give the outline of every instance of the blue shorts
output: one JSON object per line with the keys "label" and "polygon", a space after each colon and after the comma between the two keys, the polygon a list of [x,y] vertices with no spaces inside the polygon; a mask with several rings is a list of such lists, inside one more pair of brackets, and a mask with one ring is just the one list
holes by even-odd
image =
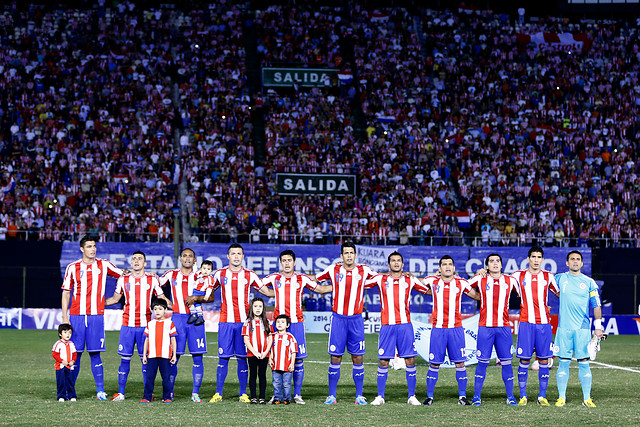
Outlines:
{"label": "blue shorts", "polygon": [[306,338],[304,326],[304,323],[300,322],[295,323],[291,323],[287,331],[292,334],[296,340],[298,344],[298,352],[296,355],[296,359],[303,359],[308,357],[306,346]]}
{"label": "blue shorts", "polygon": [[519,327],[517,341],[517,357],[521,359],[531,359],[535,350],[538,359],[546,359],[551,358],[553,353],[552,332],[552,326],[549,324],[534,324],[526,322],[520,322]]}
{"label": "blue shorts", "polygon": [[445,361],[445,353],[448,353],[451,363],[462,363],[466,361],[465,347],[465,339],[463,327],[445,328],[438,328],[434,327],[431,331],[429,349],[429,362],[435,365],[442,365]]}
{"label": "blue shorts", "polygon": [[[204,296],[207,294],[203,291],[195,290],[195,288],[192,292],[192,295],[195,296]],[[197,302],[198,303],[194,303],[193,307],[201,307],[201,303]]]}
{"label": "blue shorts", "polygon": [[73,329],[71,340],[74,344],[78,353],[83,353],[86,344],[87,352],[105,352],[105,346],[104,315],[69,315],[69,321]]}
{"label": "blue shorts", "polygon": [[172,319],[177,331],[177,350],[176,352],[179,356],[185,354],[187,343],[191,355],[207,353],[206,333],[204,324],[197,326],[193,324],[186,324],[190,314],[183,314],[175,313],[172,315]]}
{"label": "blue shorts", "polygon": [[144,345],[145,337],[144,333],[145,327],[134,327],[122,326],[120,332],[118,351],[117,353],[122,356],[129,357],[133,355],[134,344],[137,346],[138,354],[142,357],[144,353]]}
{"label": "blue shorts", "polygon": [[225,358],[229,358],[234,356],[246,358],[247,354],[246,349],[242,335],[242,331],[243,323],[235,323],[219,322],[218,341],[218,349],[219,357]]}
{"label": "blue shorts", "polygon": [[402,358],[407,358],[416,357],[417,353],[415,343],[413,326],[410,322],[404,324],[382,325],[379,333],[378,352],[378,358],[387,360],[394,359],[396,354],[396,348],[398,355]]}
{"label": "blue shorts", "polygon": [[590,329],[585,329],[571,330],[557,327],[553,352],[554,356],[571,359],[574,354],[577,360],[589,358],[588,349],[587,350],[592,335]]}
{"label": "blue shorts", "polygon": [[361,314],[358,314],[349,316],[332,313],[329,335],[328,349],[328,353],[333,356],[342,356],[345,351],[345,346],[348,353],[352,355],[365,355],[364,321]]}
{"label": "blue shorts", "polygon": [[512,360],[513,339],[511,329],[509,326],[499,327],[487,327],[479,326],[478,330],[477,349],[476,354],[479,361],[488,362],[491,358],[492,349],[495,347],[498,359],[504,362]]}

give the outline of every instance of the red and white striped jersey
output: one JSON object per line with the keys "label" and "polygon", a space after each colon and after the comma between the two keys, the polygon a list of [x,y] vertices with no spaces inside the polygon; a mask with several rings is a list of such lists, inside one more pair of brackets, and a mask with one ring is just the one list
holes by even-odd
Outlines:
{"label": "red and white striped jersey", "polygon": [[341,315],[350,315],[361,314],[363,309],[364,283],[376,274],[367,266],[358,264],[351,270],[346,270],[343,264],[336,264],[328,267],[319,275],[316,278],[318,282],[330,281],[333,287],[333,296],[332,311]]}
{"label": "red and white striped jersey", "polygon": [[488,274],[486,277],[476,276],[470,280],[471,287],[479,291],[481,298],[481,302],[479,326],[492,327],[498,327],[511,326],[508,310],[509,302],[509,297],[514,287],[517,286],[517,280],[512,276],[501,274],[499,278],[494,278]]}
{"label": "red and white striped jersey", "polygon": [[104,310],[105,292],[107,276],[118,278],[123,275],[123,271],[107,260],[97,258],[90,264],[86,264],[81,259],[71,263],[67,266],[62,286],[63,290],[70,291],[72,298],[70,308],[70,315],[104,315]]}
{"label": "red and white striped jersey", "polygon": [[[253,348],[260,352],[265,352],[267,349],[267,342],[268,336],[271,332],[270,330],[266,330],[262,319],[247,319],[244,324],[242,330],[242,337],[247,336]],[[257,356],[247,349],[247,353],[248,357]]]}
{"label": "red and white striped jersey", "polygon": [[272,334],[273,342],[270,354],[270,365],[273,370],[288,371],[288,367],[290,366],[292,360],[295,360],[295,354],[297,353],[298,349],[297,341],[292,334],[288,332],[282,333],[277,332]]}
{"label": "red and white striped jersey", "polygon": [[190,309],[185,303],[186,298],[192,295],[198,280],[198,274],[194,271],[187,275],[183,274],[180,269],[174,269],[166,272],[160,279],[160,285],[163,286],[170,285],[173,308],[173,313],[186,314],[190,314]]}
{"label": "red and white striped jersey", "polygon": [[77,353],[75,345],[72,341],[64,341],[60,338],[54,345],[52,349],[52,355],[55,360],[55,364],[54,365],[56,370],[60,370],[64,367],[60,362],[66,362],[75,361],[77,357]]}
{"label": "red and white striped jersey", "polygon": [[381,321],[382,325],[389,325],[411,323],[410,312],[410,301],[412,288],[423,294],[427,292],[427,288],[416,277],[404,274],[397,279],[389,274],[376,274],[374,277],[366,281],[365,288],[372,288],[377,286],[379,290],[381,298]]}
{"label": "red and white striped jersey", "polygon": [[153,295],[164,295],[158,279],[155,276],[145,272],[142,277],[135,277],[132,275],[121,276],[118,280],[115,292],[125,296],[125,302],[122,320],[122,325],[130,327],[145,327],[151,316],[151,311],[150,304]]}
{"label": "red and white striped jersey", "polygon": [[212,274],[207,276],[201,277],[200,276],[196,283],[195,290],[200,291],[205,293],[205,298],[208,299],[213,291],[213,278]]}
{"label": "red and white striped jersey", "polygon": [[462,326],[461,309],[461,300],[464,293],[469,293],[471,289],[470,283],[466,280],[461,278],[455,277],[449,282],[444,281],[441,277],[429,276],[422,280],[427,289],[431,290],[433,298],[432,321],[433,327],[442,328],[453,328]]}
{"label": "red and white striped jersey", "polygon": [[554,275],[545,271],[541,271],[534,275],[528,270],[514,272],[512,276],[517,280],[515,288],[521,298],[521,308],[519,321],[535,324],[548,324],[550,321],[549,308],[547,304],[549,290],[559,292],[557,284]]}
{"label": "red and white striped jersey", "polygon": [[275,294],[275,303],[274,320],[281,314],[286,314],[291,319],[291,323],[304,322],[302,307],[302,295],[305,287],[313,291],[317,288],[318,284],[304,274],[294,273],[290,278],[281,273],[274,273],[262,279],[263,285],[273,287]]}
{"label": "red and white striped jersey", "polygon": [[219,322],[226,323],[240,323],[245,321],[248,315],[250,300],[249,301],[250,288],[261,289],[264,285],[254,271],[248,270],[243,268],[236,272],[230,270],[228,266],[216,271],[213,276],[213,289],[221,288],[221,310]]}
{"label": "red and white striped jersey", "polygon": [[175,326],[171,319],[167,318],[159,320],[154,318],[150,321],[145,329],[144,333],[147,337],[148,341],[148,358],[161,358],[170,359],[172,356],[171,337],[177,336],[177,331]]}

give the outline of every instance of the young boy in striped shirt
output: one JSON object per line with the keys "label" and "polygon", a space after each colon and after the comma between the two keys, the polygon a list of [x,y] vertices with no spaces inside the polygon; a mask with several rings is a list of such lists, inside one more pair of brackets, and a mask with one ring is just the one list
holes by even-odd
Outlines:
{"label": "young boy in striped shirt", "polygon": [[55,360],[56,377],[57,387],[57,401],[64,402],[65,400],[76,401],[75,382],[75,378],[73,371],[77,357],[76,347],[71,340],[73,329],[69,323],[61,323],[58,328],[58,334],[60,339],[54,344],[52,351],[52,355]]}
{"label": "young boy in striped shirt", "polygon": [[276,318],[275,323],[276,332],[273,335],[273,342],[270,354],[270,365],[272,369],[272,375],[274,390],[274,399],[273,404],[290,404],[291,398],[292,373],[294,369],[295,357],[298,349],[297,342],[293,335],[286,331],[290,324],[290,319],[286,314],[281,314]]}
{"label": "young boy in striped shirt", "polygon": [[172,403],[173,388],[170,376],[170,364],[175,364],[177,360],[176,355],[177,343],[176,339],[177,331],[175,326],[170,317],[165,319],[165,313],[167,309],[167,304],[165,300],[157,299],[152,304],[152,308],[155,318],[150,321],[144,331],[145,337],[143,363],[147,365],[146,377],[144,387],[144,396],[140,403],[149,403],[152,399],[154,384],[158,369],[160,370],[163,386],[163,403]]}

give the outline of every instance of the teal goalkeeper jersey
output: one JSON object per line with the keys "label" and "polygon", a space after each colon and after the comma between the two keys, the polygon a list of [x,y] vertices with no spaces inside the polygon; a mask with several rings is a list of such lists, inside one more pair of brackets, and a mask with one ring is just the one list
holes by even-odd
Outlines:
{"label": "teal goalkeeper jersey", "polygon": [[558,327],[571,330],[582,329],[590,329],[589,311],[590,307],[598,307],[601,305],[599,296],[598,287],[593,279],[583,274],[575,275],[568,272],[555,275],[559,290],[559,316]]}

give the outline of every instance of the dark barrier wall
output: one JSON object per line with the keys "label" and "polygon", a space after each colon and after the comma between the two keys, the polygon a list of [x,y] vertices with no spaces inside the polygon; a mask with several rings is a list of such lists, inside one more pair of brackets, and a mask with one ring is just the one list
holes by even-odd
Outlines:
{"label": "dark barrier wall", "polygon": [[[24,302],[25,307],[38,308],[59,308],[61,301],[61,274],[59,262],[62,248],[62,242],[44,241],[33,242],[23,241],[0,241],[0,276],[1,280],[0,289],[0,306],[7,307],[22,307]],[[23,296],[23,284],[27,286]]]}
{"label": "dark barrier wall", "polygon": [[[27,288],[24,294],[24,306],[32,308],[60,308],[61,280],[60,259],[62,247],[61,242],[44,242],[0,241],[0,275],[2,282],[0,286],[0,307],[23,307],[23,282]],[[614,248],[616,249],[593,249],[592,266],[594,279],[603,281],[602,298],[605,303],[612,303],[612,314],[637,314],[640,301],[640,249]]]}
{"label": "dark barrier wall", "polygon": [[611,302],[613,307],[613,314],[638,314],[638,304],[640,304],[640,249],[614,248],[592,249],[592,270],[594,279],[604,281],[601,297],[604,303]]}

